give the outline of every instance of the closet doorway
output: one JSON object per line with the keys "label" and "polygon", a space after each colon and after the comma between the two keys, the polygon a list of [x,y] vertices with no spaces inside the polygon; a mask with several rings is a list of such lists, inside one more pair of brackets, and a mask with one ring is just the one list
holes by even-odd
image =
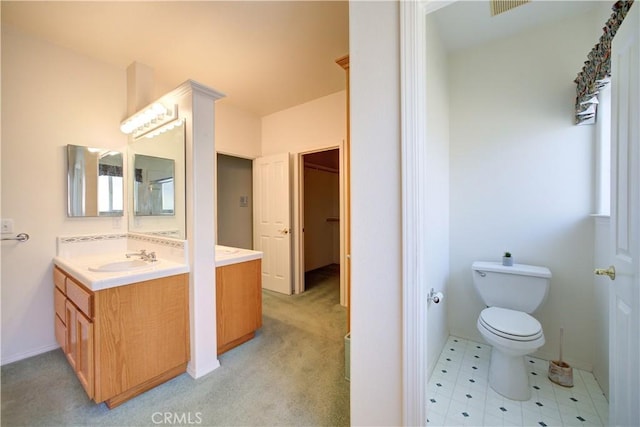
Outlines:
{"label": "closet doorway", "polygon": [[340,150],[336,148],[301,155],[302,170],[300,186],[301,200],[302,246],[301,251],[300,268],[304,272],[301,291],[307,290],[320,280],[331,280],[340,285],[341,238],[340,219],[341,206],[340,195]]}

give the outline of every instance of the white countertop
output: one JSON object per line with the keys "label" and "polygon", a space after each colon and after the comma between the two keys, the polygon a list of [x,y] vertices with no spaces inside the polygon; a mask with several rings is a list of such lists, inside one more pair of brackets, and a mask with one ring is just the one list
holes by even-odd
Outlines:
{"label": "white countertop", "polygon": [[216,267],[239,263],[263,258],[263,252],[251,250],[246,249],[217,245],[215,247],[215,263]]}
{"label": "white countertop", "polygon": [[189,265],[163,259],[158,259],[158,261],[151,263],[146,267],[130,271],[112,272],[98,272],[89,270],[89,268],[96,267],[103,264],[116,261],[123,261],[127,260],[120,251],[119,253],[106,254],[69,258],[56,256],[53,263],[71,275],[78,281],[92,291],[97,291],[118,286],[126,285],[143,281],[156,279],[189,272]]}
{"label": "white countertop", "polygon": [[[129,260],[120,251],[106,254],[70,257],[56,256],[53,263],[68,273],[90,290],[97,291],[114,287],[185,273],[189,273],[190,269],[188,264],[161,258],[145,267],[131,271],[103,272],[89,270],[106,263]],[[219,267],[263,258],[263,253],[259,251],[216,245],[215,250],[215,266]]]}

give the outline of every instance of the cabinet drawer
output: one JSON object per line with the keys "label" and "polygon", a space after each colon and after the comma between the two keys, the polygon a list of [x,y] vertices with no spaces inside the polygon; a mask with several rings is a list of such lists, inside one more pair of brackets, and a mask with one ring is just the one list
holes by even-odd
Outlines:
{"label": "cabinet drawer", "polygon": [[65,303],[66,297],[58,288],[54,288],[54,302],[55,312],[58,318],[63,322],[65,318]]}
{"label": "cabinet drawer", "polygon": [[[62,349],[66,352],[66,326],[58,316],[55,316],[55,336],[56,340]],[[63,304],[63,310],[64,308],[64,302]]]}
{"label": "cabinet drawer", "polygon": [[66,293],[66,289],[65,282],[66,276],[63,271],[55,267],[53,271],[53,277],[55,286],[59,289],[60,289],[63,294]]}
{"label": "cabinet drawer", "polygon": [[70,278],[66,278],[66,295],[68,299],[72,301],[75,306],[86,315],[89,319],[93,319],[93,293],[87,290]]}

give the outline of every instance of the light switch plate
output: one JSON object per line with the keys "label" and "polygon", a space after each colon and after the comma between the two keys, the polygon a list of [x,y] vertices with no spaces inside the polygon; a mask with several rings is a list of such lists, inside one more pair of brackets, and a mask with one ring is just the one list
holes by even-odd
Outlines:
{"label": "light switch plate", "polygon": [[13,219],[2,219],[1,222],[1,232],[4,233],[12,233],[14,228],[14,223]]}

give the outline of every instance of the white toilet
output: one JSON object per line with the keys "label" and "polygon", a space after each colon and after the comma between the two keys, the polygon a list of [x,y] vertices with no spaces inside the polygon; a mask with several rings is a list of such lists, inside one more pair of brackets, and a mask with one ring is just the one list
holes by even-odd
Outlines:
{"label": "white toilet", "polygon": [[472,264],[473,283],[475,288],[487,307],[481,313],[477,322],[478,329],[483,337],[492,347],[489,375],[489,383],[494,390],[507,398],[515,400],[528,400],[531,396],[524,356],[533,353],[545,343],[542,327],[538,320],[528,314],[533,312],[545,301],[548,294],[551,272],[547,267],[518,264],[511,266],[504,266],[499,262],[485,262],[477,261]]}

